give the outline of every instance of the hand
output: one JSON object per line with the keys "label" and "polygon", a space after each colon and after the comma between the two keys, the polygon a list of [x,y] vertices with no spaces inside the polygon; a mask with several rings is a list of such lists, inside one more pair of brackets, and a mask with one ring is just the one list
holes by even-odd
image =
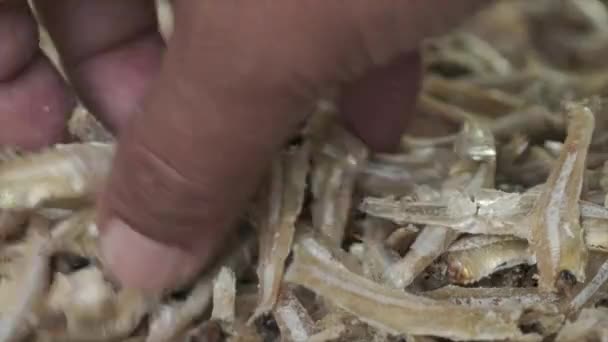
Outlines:
{"label": "hand", "polygon": [[74,103],[72,88],[86,105],[120,136],[117,154],[107,188],[99,202],[102,253],[107,266],[124,285],[157,290],[174,284],[200,270],[222,246],[222,240],[255,189],[272,157],[305,117],[317,97],[333,86],[341,89],[339,104],[347,127],[377,151],[389,151],[397,145],[417,93],[419,81],[419,57],[415,50],[422,37],[440,33],[487,1],[404,0],[350,1],[175,1],[175,31],[166,48],[159,34],[152,0],[38,0],[39,12],[59,51],[72,87],[67,87],[38,48],[35,23],[24,1],[3,1],[0,6],[0,131],[0,143],[34,148],[65,140],[65,119]]}

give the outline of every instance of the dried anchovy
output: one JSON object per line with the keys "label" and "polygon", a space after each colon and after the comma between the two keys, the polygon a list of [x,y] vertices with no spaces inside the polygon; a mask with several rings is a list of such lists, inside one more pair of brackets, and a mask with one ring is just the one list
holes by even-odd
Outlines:
{"label": "dried anchovy", "polygon": [[311,187],[314,199],[312,206],[313,226],[325,234],[337,245],[343,240],[345,230],[350,209],[356,179],[368,157],[368,149],[362,142],[339,126],[332,125],[329,131],[329,139],[319,143],[318,150],[314,155],[311,179]]}
{"label": "dried anchovy", "polygon": [[539,304],[556,304],[558,301],[558,297],[551,293],[542,293],[536,288],[510,288],[506,287],[496,288],[474,288],[449,285],[439,289],[422,293],[423,296],[438,300],[446,300],[455,304],[485,307],[529,306]]}
{"label": "dried anchovy", "polygon": [[94,340],[100,341],[127,337],[153,308],[154,300],[141,292],[126,288],[117,290],[98,266],[99,253],[97,249],[96,238],[98,234],[94,221],[94,210],[85,209],[58,223],[51,233],[51,240],[47,248],[52,251],[51,255],[57,258],[62,254],[73,255],[90,259],[88,267],[74,271],[63,272],[59,269],[55,271],[53,282],[49,287],[43,321],[51,322],[48,328],[41,330],[43,334],[64,341],[88,339],[93,340],[90,335],[96,336]]}
{"label": "dried anchovy", "polygon": [[[466,166],[470,166],[473,172],[469,173],[467,169],[452,172],[451,177],[446,180],[442,186],[446,189],[462,188],[466,192],[474,193],[485,187],[493,187],[495,170],[495,142],[492,135],[485,126],[473,120],[466,120],[461,133],[455,143],[455,150]],[[389,266],[386,271],[384,277],[387,282],[397,288],[403,288],[410,285],[418,275],[447,249],[450,244],[456,240],[458,233],[445,227],[435,227],[431,226],[425,228],[417,237],[405,257]],[[437,199],[437,194],[427,193],[425,200]],[[464,173],[464,178],[460,178]]]}
{"label": "dried anchovy", "polygon": [[71,134],[83,142],[99,142],[110,143],[115,141],[114,137],[83,105],[79,104],[74,111],[68,123],[68,129]]}
{"label": "dried anchovy", "polygon": [[306,309],[295,295],[292,287],[288,285],[284,285],[281,291],[277,305],[273,312],[282,337],[285,340],[296,342],[310,341],[311,337],[315,331],[315,324]]}
{"label": "dried anchovy", "polygon": [[270,193],[265,215],[259,228],[260,232],[260,260],[258,264],[258,275],[260,283],[260,301],[252,320],[267,312],[271,311],[275,304],[279,291],[282,279],[285,261],[290,251],[296,228],[295,223],[301,211],[305,196],[306,182],[309,166],[310,147],[309,143],[305,143],[287,152],[274,165],[269,188]]}
{"label": "dried anchovy", "polygon": [[31,224],[31,231],[30,244],[26,262],[27,272],[22,278],[22,282],[19,287],[18,291],[15,295],[19,302],[16,306],[3,312],[2,330],[0,328],[0,341],[18,341],[28,336],[35,327],[36,317],[32,317],[32,314],[37,311],[38,307],[42,305],[47,289],[45,278],[46,280],[50,275],[50,251],[46,250],[50,237],[47,231],[51,223],[39,217],[33,217]]}
{"label": "dried anchovy", "polygon": [[475,35],[464,32],[459,32],[443,37],[429,39],[423,43],[423,63],[426,70],[444,75],[446,74],[467,75],[507,75],[511,73],[512,69],[512,64],[489,44]]}
{"label": "dried anchovy", "polygon": [[561,330],[555,339],[556,342],[567,342],[590,341],[605,341],[608,337],[608,309],[604,308],[583,309],[576,321],[567,322]]}
{"label": "dried anchovy", "polygon": [[[22,165],[27,172],[15,169],[9,182],[0,182],[0,196],[21,196],[20,203],[0,212],[0,309],[3,328],[19,340],[52,341],[104,341],[104,335],[84,336],[102,330],[115,341],[203,339],[209,341],[269,341],[278,340],[395,342],[399,340],[432,342],[456,333],[476,341],[485,337],[469,329],[513,311],[517,314],[504,322],[512,340],[525,341],[603,339],[606,312],[602,309],[579,309],[605,305],[606,290],[604,284],[608,216],[604,162],[608,153],[608,118],[603,101],[588,104],[595,116],[593,136],[586,134],[579,144],[591,139],[585,161],[578,164],[584,184],[580,196],[567,196],[567,210],[577,211],[583,243],[574,244],[594,252],[591,259],[582,263],[589,275],[599,273],[564,293],[543,292],[535,288],[513,288],[532,285],[537,276],[535,267],[520,267],[485,278],[476,285],[494,288],[445,286],[447,280],[468,283],[511,264],[535,262],[533,224],[537,205],[556,186],[546,179],[562,165],[558,159],[569,148],[562,141],[572,120],[559,109],[562,104],[607,92],[608,74],[602,55],[608,43],[608,2],[601,0],[517,0],[498,2],[459,30],[423,43],[423,87],[416,111],[434,115],[429,127],[412,126],[396,154],[372,154],[338,124],[338,107],[323,101],[300,134],[300,141],[287,147],[275,162],[280,178],[270,176],[277,191],[266,191],[255,205],[275,203],[274,210],[254,210],[260,247],[257,263],[246,260],[243,269],[227,263],[218,276],[216,267],[200,276],[197,291],[184,294],[185,299],[153,298],[142,301],[138,292],[127,298],[104,277],[97,251],[97,229],[92,223],[93,199],[107,172],[112,151],[91,149],[89,145],[114,139],[83,106],[78,106],[67,128],[84,144],[62,145],[74,149],[89,149],[91,157],[81,158],[59,153],[55,146],[46,151],[23,153],[0,145],[0,176],[5,175],[5,166]],[[312,167],[299,168],[300,190],[287,189],[286,157],[310,143]],[[31,223],[34,217],[58,223],[49,229],[51,242],[36,267],[29,256],[37,249]],[[289,197],[300,204],[287,230],[263,222],[280,219]],[[411,286],[393,291],[386,287],[386,275],[398,265],[409,271],[395,279]],[[283,265],[290,262],[291,238],[300,245],[288,273],[306,286],[296,285],[283,279]],[[168,2],[161,0],[164,37],[169,36]],[[43,28],[41,46],[58,62],[51,41]],[[255,269],[273,274],[271,282],[255,276]],[[352,202],[365,198],[358,212],[352,212]],[[557,288],[573,278],[562,272]],[[421,136],[437,128],[444,136]],[[105,168],[92,165],[93,159],[107,163]],[[30,305],[32,298],[42,298],[42,305]],[[264,298],[272,298],[264,310],[260,304]],[[378,298],[388,300],[379,311]],[[453,135],[457,123],[464,131]],[[87,188],[76,189],[74,179]],[[481,320],[470,312],[486,314]],[[86,292],[90,303],[81,299]],[[43,277],[47,268],[52,277]],[[414,117],[423,124],[421,114]],[[288,233],[274,238],[276,232]]]}
{"label": "dried anchovy", "polygon": [[[519,309],[498,309],[492,310],[458,306],[449,303],[416,296],[397,290],[388,289],[372,281],[349,272],[334,263],[327,262],[316,257],[300,245],[296,244],[294,248],[295,257],[286,274],[286,280],[306,287],[331,301],[343,309],[355,315],[368,324],[393,334],[431,335],[456,339],[498,339],[519,338],[525,336],[516,325],[522,313]],[[436,326],[442,326],[441,330],[437,331]]]}
{"label": "dried anchovy", "polygon": [[448,170],[447,166],[452,158],[454,160],[454,153],[445,149],[433,148],[417,148],[411,153],[387,156],[379,154],[373,155],[363,168],[357,178],[357,188],[359,193],[370,196],[399,195],[407,195],[419,184],[438,184],[445,179],[448,174]]}
{"label": "dried anchovy", "polygon": [[[398,224],[421,224],[446,227],[462,233],[498,235],[511,235],[530,240],[530,224],[524,220],[530,213],[540,194],[537,190],[532,189],[522,194],[485,189],[471,198],[459,192],[451,192],[443,202],[414,202],[406,198],[398,200],[391,198],[365,198],[358,208],[369,215],[390,220]],[[594,225],[601,224],[608,218],[608,209],[590,202],[578,201],[579,208],[581,215],[583,228],[593,230]],[[600,243],[603,233],[596,231],[590,236],[597,236],[592,243]]]}
{"label": "dried anchovy", "polygon": [[219,272],[214,281],[213,288],[213,303],[211,316],[211,320],[213,320],[227,323],[229,325],[234,323],[235,317],[236,283],[236,276],[233,270],[226,267],[222,267]]}
{"label": "dried anchovy", "polygon": [[108,173],[114,150],[114,145],[94,142],[83,144],[77,144],[57,145],[53,148],[42,152],[24,156],[0,164],[0,209],[9,210],[27,210],[44,206],[63,207],[79,206],[86,203],[92,201]]}
{"label": "dried anchovy", "polygon": [[400,254],[405,253],[410,247],[413,242],[414,242],[417,235],[420,231],[419,229],[412,225],[407,225],[409,226],[401,227],[395,230],[387,237],[385,242],[388,247],[393,250]]}
{"label": "dried anchovy", "polygon": [[603,252],[608,252],[608,220],[604,219],[588,219],[582,221],[582,225],[585,232],[585,242],[588,249]]}
{"label": "dried anchovy", "polygon": [[451,282],[457,284],[469,284],[475,282],[500,270],[523,264],[535,264],[535,257],[528,252],[528,242],[515,238],[503,237],[498,241],[493,242],[484,246],[447,252],[446,256],[448,268],[448,277]]}
{"label": "dried anchovy", "polygon": [[581,309],[584,304],[599,290],[601,286],[605,284],[608,279],[608,261],[604,262],[597,272],[593,279],[584,287],[570,303],[567,309],[570,312],[576,312]]}
{"label": "dried anchovy", "polygon": [[440,99],[470,110],[492,116],[501,116],[514,111],[526,104],[520,98],[498,89],[487,89],[470,82],[466,82],[436,77],[427,77],[424,82],[423,91]]}
{"label": "dried anchovy", "polygon": [[[168,342],[183,336],[188,333],[188,328],[198,316],[199,316],[208,308],[212,301],[214,280],[222,268],[218,267],[204,274],[197,280],[185,301],[181,301],[169,303],[161,303],[155,311],[149,325],[149,332],[145,342]],[[231,251],[225,258],[223,265],[232,269],[237,273],[242,271],[244,261],[249,257],[249,249],[253,242],[250,238],[245,237],[238,247]]]}
{"label": "dried anchovy", "polygon": [[563,272],[568,272],[578,281],[584,281],[585,277],[584,271],[587,254],[582,229],[580,223],[580,213],[578,203],[582,189],[585,164],[585,160],[594,127],[594,114],[586,107],[580,104],[570,104],[567,109],[569,117],[568,134],[556,166],[549,177],[543,191],[530,215],[530,219],[532,223],[532,247],[535,253],[540,276],[539,283],[540,288],[549,291],[555,290],[557,277]]}

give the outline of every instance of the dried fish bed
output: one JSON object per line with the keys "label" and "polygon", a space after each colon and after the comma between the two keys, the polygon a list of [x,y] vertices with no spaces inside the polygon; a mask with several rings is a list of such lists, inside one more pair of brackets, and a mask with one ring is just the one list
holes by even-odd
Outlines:
{"label": "dried fish bed", "polygon": [[601,53],[608,42],[608,8],[599,0],[542,0],[534,1],[500,1],[458,30],[423,43],[424,79],[414,131],[425,127],[425,117],[435,128],[444,122],[447,134],[424,137],[404,134],[401,151],[390,155],[376,154],[338,125],[331,107],[323,106],[311,118],[298,143],[285,147],[253,202],[242,230],[250,239],[240,239],[230,252],[181,291],[154,298],[115,287],[106,278],[99,259],[91,199],[107,172],[113,152],[113,136],[80,106],[68,126],[80,141],[24,156],[6,145],[0,159],[0,235],[3,239],[0,292],[0,341],[224,341],[495,341],[591,341],[607,339],[608,215],[606,196],[608,189],[607,113],[601,97],[608,81],[608,70]]}

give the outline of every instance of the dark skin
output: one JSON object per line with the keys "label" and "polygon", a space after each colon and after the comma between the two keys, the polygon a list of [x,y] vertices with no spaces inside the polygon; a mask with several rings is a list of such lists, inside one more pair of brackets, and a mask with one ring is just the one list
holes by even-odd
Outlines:
{"label": "dark skin", "polygon": [[31,150],[66,140],[65,120],[74,104],[74,93],[119,136],[117,154],[107,186],[99,201],[101,244],[105,265],[123,285],[153,291],[176,285],[207,265],[249,200],[274,155],[309,113],[316,98],[337,89],[341,113],[346,125],[375,151],[392,151],[405,127],[419,87],[419,58],[415,48],[423,37],[444,32],[488,1],[409,0],[295,1],[248,1],[242,0],[202,1],[175,0],[175,32],[166,46],[158,32],[153,0],[36,0],[44,23],[58,47],[72,87],[67,87],[37,47],[35,23],[22,1],[3,1],[0,12],[0,144],[16,144]]}

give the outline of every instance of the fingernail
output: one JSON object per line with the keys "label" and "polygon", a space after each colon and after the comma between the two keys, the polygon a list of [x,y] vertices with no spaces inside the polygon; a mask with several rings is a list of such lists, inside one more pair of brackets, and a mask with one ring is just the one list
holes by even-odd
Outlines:
{"label": "fingernail", "polygon": [[134,230],[121,220],[111,218],[101,230],[100,246],[102,261],[107,270],[119,283],[123,287],[132,288],[154,293],[158,293],[176,286],[196,272],[198,261],[192,254],[173,246],[166,245],[149,238]]}

